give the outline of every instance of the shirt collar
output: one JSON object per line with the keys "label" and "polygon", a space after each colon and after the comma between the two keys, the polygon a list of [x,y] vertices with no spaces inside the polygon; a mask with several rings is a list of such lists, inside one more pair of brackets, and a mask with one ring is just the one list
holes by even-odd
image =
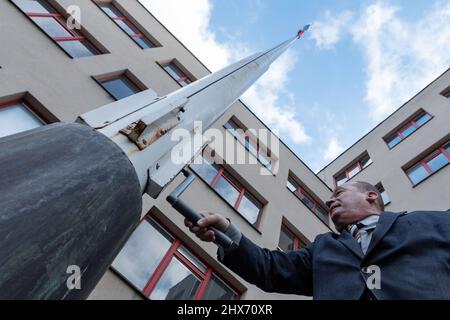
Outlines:
{"label": "shirt collar", "polygon": [[358,225],[361,224],[364,226],[361,228],[364,228],[376,226],[377,222],[378,223],[380,216],[378,215],[371,215],[359,221],[358,224]]}

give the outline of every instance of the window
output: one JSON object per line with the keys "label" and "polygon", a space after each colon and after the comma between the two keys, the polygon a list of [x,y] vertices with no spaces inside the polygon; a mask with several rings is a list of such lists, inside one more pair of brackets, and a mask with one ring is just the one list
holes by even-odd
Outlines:
{"label": "window", "polygon": [[302,240],[289,230],[289,228],[283,224],[282,224],[279,241],[278,249],[282,251],[294,250],[298,250],[306,246],[306,242]]}
{"label": "window", "polygon": [[385,141],[390,149],[391,149],[426,123],[432,118],[430,114],[422,110],[419,114],[405,124],[402,124],[398,130],[394,130],[396,131],[385,139]]}
{"label": "window", "polygon": [[226,171],[224,167],[216,164],[212,164],[203,158],[202,160],[202,164],[197,164],[191,166],[217,193],[240,213],[248,222],[257,227],[259,223],[260,215],[263,204],[258,200],[236,179],[232,175]]}
{"label": "window", "polygon": [[141,91],[126,75],[122,74],[122,75],[111,78],[107,78],[99,81],[100,85],[112,96],[117,100],[119,100],[139,92]]}
{"label": "window", "polygon": [[39,127],[45,124],[45,121],[34,112],[28,104],[21,100],[9,102],[8,103],[0,104],[0,137],[8,136],[9,135]]}
{"label": "window", "polygon": [[88,39],[76,30],[68,27],[66,19],[60,14],[45,0],[12,0],[31,20],[60,46],[64,50],[73,58],[77,58],[95,55],[100,53]]}
{"label": "window", "polygon": [[372,161],[368,153],[367,152],[364,154],[357,160],[347,167],[346,168],[345,170],[334,177],[336,186],[339,186],[345,183],[354,176],[365,168],[372,163]]}
{"label": "window", "polygon": [[411,181],[413,185],[417,185],[422,181],[433,174],[440,169],[446,166],[450,161],[450,141],[440,147],[429,155],[405,171]]}
{"label": "window", "polygon": [[314,197],[307,191],[298,183],[297,183],[296,179],[289,175],[287,182],[287,188],[309,209],[325,223],[328,225],[329,221],[328,216],[328,211],[315,200],[316,198]]}
{"label": "window", "polygon": [[450,99],[450,86],[446,88],[441,94],[443,96],[449,99]]}
{"label": "window", "polygon": [[265,149],[261,148],[259,141],[256,141],[247,134],[244,129],[239,126],[234,120],[230,119],[224,126],[228,131],[240,141],[241,141],[247,150],[256,157],[263,166],[270,170],[272,169],[272,162],[269,151],[265,151]]}
{"label": "window", "polygon": [[171,62],[166,64],[162,65],[163,69],[181,86],[186,86],[191,83],[194,82],[173,62]]}
{"label": "window", "polygon": [[383,186],[381,182],[376,185],[375,186],[380,193],[384,204],[385,206],[389,204],[391,201],[388,194],[387,193]]}
{"label": "window", "polygon": [[177,239],[172,236],[153,219],[147,216],[133,233],[124,247],[114,261],[111,267],[147,297],[153,300],[232,300],[239,298],[238,294],[215,274],[213,270],[194,255]]}
{"label": "window", "polygon": [[115,22],[117,26],[121,28],[131,39],[143,49],[151,48],[157,46],[153,42],[140,31],[138,27],[134,24],[123,14],[117,8],[113,3],[99,3],[99,7]]}

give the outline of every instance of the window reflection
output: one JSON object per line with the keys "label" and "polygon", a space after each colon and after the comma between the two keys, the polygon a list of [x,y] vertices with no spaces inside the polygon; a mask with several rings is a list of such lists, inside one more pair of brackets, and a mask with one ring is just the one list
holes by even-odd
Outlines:
{"label": "window reflection", "polygon": [[171,246],[172,238],[152,221],[144,220],[138,227],[114,261],[112,265],[118,272],[130,281],[133,285],[142,290],[168,250]]}
{"label": "window reflection", "polygon": [[213,275],[210,281],[203,297],[203,300],[234,300],[238,297],[236,295],[230,288],[214,275]]}
{"label": "window reflection", "polygon": [[427,162],[427,163],[433,172],[438,170],[444,166],[449,162],[449,160],[443,153],[439,153],[439,154]]}
{"label": "window reflection", "polygon": [[280,231],[279,245],[278,245],[280,249],[284,251],[293,250],[294,248],[294,237],[290,231],[283,225],[282,224],[281,233]]}
{"label": "window reflection", "polygon": [[239,195],[239,192],[232,186],[230,184],[222,175],[218,180],[215,186],[215,190],[230,204],[234,206],[236,202]]}
{"label": "window reflection", "polygon": [[192,272],[177,259],[173,258],[150,296],[150,299],[155,300],[193,300],[200,284],[200,280],[192,274]]}
{"label": "window reflection", "polygon": [[23,103],[19,103],[8,106],[0,108],[0,137],[2,137],[42,126],[44,122],[30,111]]}
{"label": "window reflection", "polygon": [[115,99],[119,100],[132,95],[140,91],[126,76],[122,76],[117,78],[109,80],[103,81],[102,80],[101,84]]}
{"label": "window reflection", "polygon": [[253,197],[246,192],[240,202],[238,210],[250,223],[255,224],[256,224],[260,210],[261,209],[260,205],[257,201],[253,199]]}
{"label": "window reflection", "polygon": [[417,184],[428,176],[428,173],[424,167],[420,164],[419,164],[408,171],[408,175],[413,183],[413,184]]}

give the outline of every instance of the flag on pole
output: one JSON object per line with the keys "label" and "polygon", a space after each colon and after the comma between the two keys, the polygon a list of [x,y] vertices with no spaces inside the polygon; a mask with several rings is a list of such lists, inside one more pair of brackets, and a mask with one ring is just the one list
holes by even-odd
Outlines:
{"label": "flag on pole", "polygon": [[297,34],[298,39],[299,38],[310,28],[310,24],[308,24],[304,26],[303,29],[299,30]]}

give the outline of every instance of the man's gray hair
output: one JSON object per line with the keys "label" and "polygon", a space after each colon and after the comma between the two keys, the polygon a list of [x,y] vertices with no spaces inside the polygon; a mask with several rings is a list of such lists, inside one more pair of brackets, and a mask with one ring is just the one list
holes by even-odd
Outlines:
{"label": "man's gray hair", "polygon": [[381,211],[382,213],[384,210],[384,203],[381,194],[377,188],[371,184],[367,182],[359,181],[354,182],[354,184],[358,189],[359,191],[364,192],[368,192],[370,191],[375,192],[378,194],[377,205]]}

